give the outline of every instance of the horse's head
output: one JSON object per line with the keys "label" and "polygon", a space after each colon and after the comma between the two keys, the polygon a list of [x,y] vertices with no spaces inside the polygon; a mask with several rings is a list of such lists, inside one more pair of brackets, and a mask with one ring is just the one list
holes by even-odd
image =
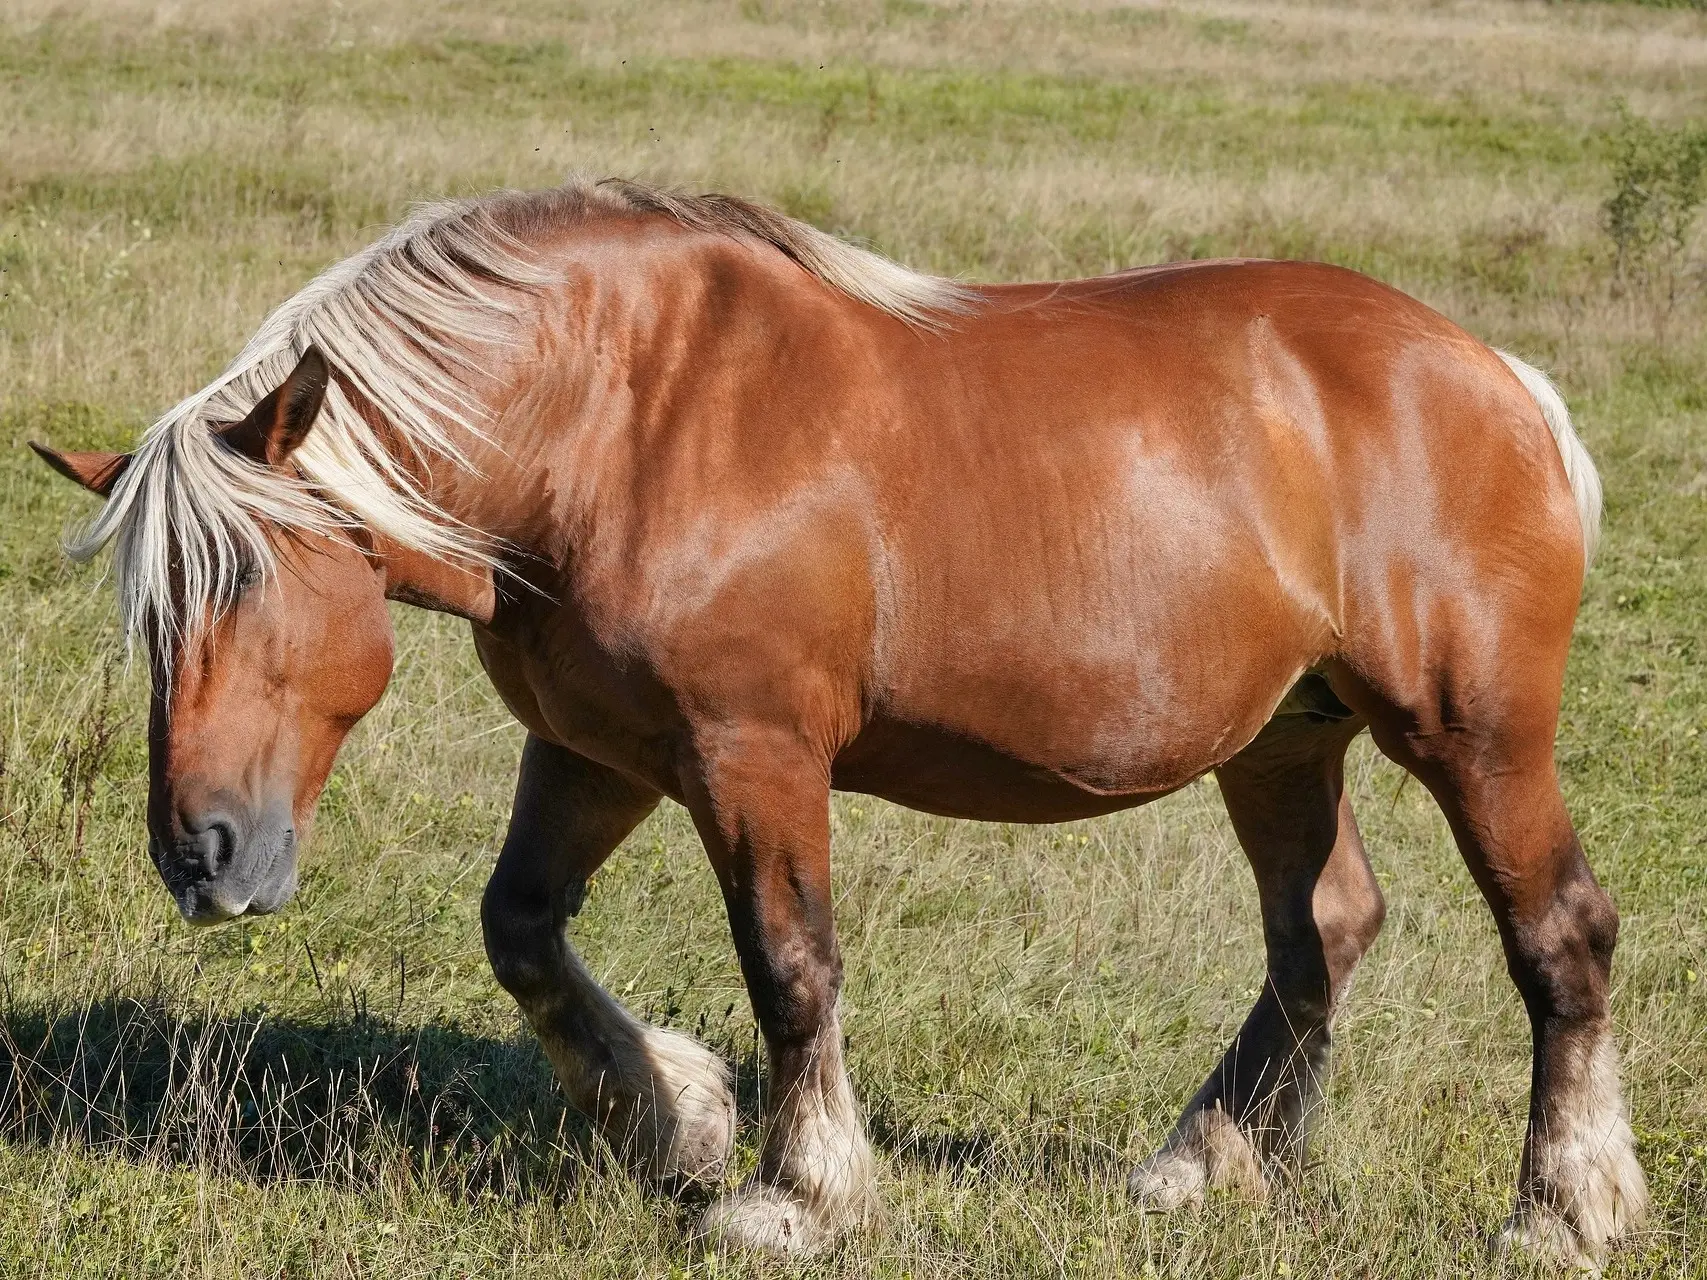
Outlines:
{"label": "horse's head", "polygon": [[[168,649],[154,654],[149,740],[150,784],[148,819],[151,855],[186,920],[214,924],[242,914],[274,912],[290,899],[297,885],[297,857],[338,748],[353,725],[380,700],[392,669],[393,641],[381,572],[350,535],[296,534],[276,527],[263,531],[273,552],[275,573],[239,573],[233,596],[208,609]],[[227,445],[260,465],[282,468],[312,426],[327,387],[327,365],[311,349],[286,380],[240,422],[219,429]],[[128,455],[101,453],[62,454],[36,446],[53,468],[99,495],[108,495],[129,462]]]}

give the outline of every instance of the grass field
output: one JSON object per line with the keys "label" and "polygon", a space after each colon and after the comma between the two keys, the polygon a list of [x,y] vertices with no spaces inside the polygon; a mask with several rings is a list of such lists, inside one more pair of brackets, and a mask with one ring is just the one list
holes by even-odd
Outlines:
{"label": "grass field", "polygon": [[[750,1275],[787,1267],[694,1257],[683,1241],[694,1207],[633,1186],[561,1104],[545,1061],[483,960],[477,902],[505,822],[521,736],[486,686],[461,625],[400,608],[398,678],[337,766],[297,902],[280,916],[201,933],[183,926],[143,852],[146,680],[125,663],[101,575],[64,564],[58,534],[90,504],[27,455],[25,439],[114,448],[219,369],[272,306],[423,196],[552,183],[571,167],[754,195],[925,268],[981,280],[1077,275],[1168,258],[1230,253],[1324,258],[1372,272],[1558,374],[1607,483],[1606,542],[1586,588],[1558,745],[1566,792],[1592,860],[1624,913],[1613,1000],[1655,1219],[1608,1275],[1707,1274],[1707,563],[1707,278],[1619,279],[1602,223],[1617,102],[1666,127],[1707,122],[1707,14],[1636,5],[1476,3],[1142,5],[753,0],[724,4],[302,2],[297,4],[0,2],[0,875],[0,1273],[25,1275]],[[1306,1175],[1262,1206],[1217,1199],[1201,1212],[1146,1218],[1124,1199],[1125,1170],[1160,1139],[1250,1005],[1262,972],[1255,895],[1210,780],[1145,811],[1056,829],[950,823],[849,795],[833,804],[851,1068],[879,1146],[887,1218],[805,1272],[828,1275],[1407,1277],[1528,1273],[1484,1253],[1515,1183],[1528,1079],[1528,1032],[1487,915],[1428,797],[1362,743],[1354,752],[1355,800],[1391,915],[1343,1014],[1332,1090]],[[736,1063],[752,1159],[760,1058],[716,892],[685,814],[668,806],[633,836],[594,885],[576,940],[608,986],[655,1019],[697,1029]]]}

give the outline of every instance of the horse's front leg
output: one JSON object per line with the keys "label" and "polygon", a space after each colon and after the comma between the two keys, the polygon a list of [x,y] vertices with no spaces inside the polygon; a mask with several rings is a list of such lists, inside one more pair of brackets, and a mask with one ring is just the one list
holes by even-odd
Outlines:
{"label": "horse's front leg", "polygon": [[591,977],[566,938],[565,925],[581,905],[588,879],[627,834],[656,806],[658,795],[591,761],[531,736],[525,746],[510,830],[482,903],[483,939],[497,979],[515,998],[538,1035],[570,1100],[598,1123],[614,1148],[642,1175],[660,1178],[714,1178],[721,1173],[733,1141],[734,1105],[723,1061],[692,1037],[651,1027],[635,1018]]}
{"label": "horse's front leg", "polygon": [[688,788],[689,806],[720,880],[755,1014],[766,1041],[769,1061],[765,1127],[758,1166],[748,1183],[709,1206],[700,1233],[718,1242],[791,1254],[809,1253],[865,1219],[875,1204],[873,1159],[844,1067],[837,1003],[843,975],[833,918],[829,860],[828,764],[787,731],[738,729],[701,751],[699,774]]}

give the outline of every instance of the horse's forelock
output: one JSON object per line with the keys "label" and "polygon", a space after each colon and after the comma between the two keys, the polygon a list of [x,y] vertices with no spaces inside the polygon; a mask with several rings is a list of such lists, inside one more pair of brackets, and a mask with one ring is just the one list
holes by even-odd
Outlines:
{"label": "horse's forelock", "polygon": [[[72,557],[85,560],[113,543],[121,612],[128,635],[162,654],[224,606],[241,574],[254,567],[267,578],[276,570],[267,527],[320,535],[357,521],[403,545],[444,559],[489,562],[492,549],[424,494],[389,446],[399,444],[415,459],[441,458],[465,469],[469,464],[460,440],[483,433],[482,408],[463,388],[452,369],[513,329],[518,294],[551,278],[475,203],[425,209],[365,251],[332,267],[274,312],[220,378],[178,404],[150,428],[103,510],[67,546]],[[336,374],[313,430],[285,470],[258,466],[223,445],[216,428],[239,419],[282,382],[310,344],[326,353]],[[385,420],[391,443],[380,440],[363,400]]]}

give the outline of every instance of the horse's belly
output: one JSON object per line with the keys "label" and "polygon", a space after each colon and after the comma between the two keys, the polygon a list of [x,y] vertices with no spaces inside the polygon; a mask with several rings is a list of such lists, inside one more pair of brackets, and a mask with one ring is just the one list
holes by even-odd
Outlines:
{"label": "horse's belly", "polygon": [[[1026,617],[1042,593],[1009,591],[1006,601],[1025,624],[942,626],[951,609],[919,610],[937,621],[928,643],[895,647],[882,669],[889,678],[874,701],[876,712],[833,764],[833,786],[876,794],[925,811],[990,820],[1029,822],[1072,820],[1134,806],[1177,790],[1231,757],[1253,739],[1300,675],[1321,656],[1325,630],[1314,611],[1295,602],[1247,558],[1228,557],[1170,582],[1136,585],[1132,591],[1068,594],[1069,573],[1032,575],[1054,592],[1051,616]],[[980,603],[999,598],[997,586]]]}
{"label": "horse's belly", "polygon": [[1058,822],[1091,817],[1146,803],[1190,783],[1231,754],[1261,727],[1263,712],[1243,716],[1224,733],[1183,733],[1161,727],[1103,747],[1082,743],[1077,750],[1044,744],[1024,754],[951,727],[886,719],[875,720],[839,755],[832,768],[832,787],[875,795],[918,810],[953,817],[1025,823]]}

